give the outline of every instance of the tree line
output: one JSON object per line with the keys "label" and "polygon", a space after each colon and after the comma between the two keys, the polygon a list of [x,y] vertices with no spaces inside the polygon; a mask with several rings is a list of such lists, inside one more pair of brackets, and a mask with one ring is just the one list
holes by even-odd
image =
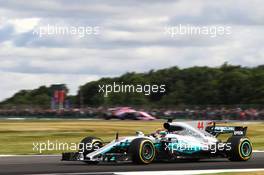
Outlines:
{"label": "tree line", "polygon": [[[92,81],[80,86],[77,96],[68,96],[74,106],[113,106],[124,105],[147,106],[152,106],[161,107],[183,105],[232,105],[255,104],[264,104],[264,64],[256,67],[246,67],[231,65],[226,63],[219,67],[198,67],[198,66],[182,69],[178,67],[174,67],[158,70],[151,70],[145,73],[139,73],[131,72],[123,74],[119,77],[109,78],[102,78],[96,81]],[[23,90],[17,93],[12,97],[2,102],[1,104],[18,105],[28,104],[37,105],[49,105],[53,87],[49,87],[41,86],[40,88],[28,91]],[[99,85],[110,84],[115,83],[134,85],[165,85],[166,91],[161,93],[159,92],[149,94],[151,95],[146,95],[142,92],[130,93],[132,92],[120,93],[110,93],[106,98],[103,93],[99,93]]]}

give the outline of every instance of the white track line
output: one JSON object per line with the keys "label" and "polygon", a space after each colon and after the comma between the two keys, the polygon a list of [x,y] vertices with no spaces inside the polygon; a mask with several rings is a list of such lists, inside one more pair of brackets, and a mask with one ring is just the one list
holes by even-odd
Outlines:
{"label": "white track line", "polygon": [[90,175],[94,174],[103,175],[107,174],[122,175],[193,175],[206,174],[223,173],[242,172],[251,172],[264,171],[264,168],[259,168],[261,169],[223,169],[205,170],[188,170],[170,171],[142,171],[124,172],[99,172],[75,173],[55,173],[37,174],[34,175]]}
{"label": "white track line", "polygon": [[224,169],[206,170],[191,170],[173,171],[152,171],[134,172],[125,172],[115,173],[115,175],[133,175],[137,174],[144,175],[191,175],[208,174],[217,173],[234,172],[251,172],[260,171],[264,171],[264,167],[263,169]]}

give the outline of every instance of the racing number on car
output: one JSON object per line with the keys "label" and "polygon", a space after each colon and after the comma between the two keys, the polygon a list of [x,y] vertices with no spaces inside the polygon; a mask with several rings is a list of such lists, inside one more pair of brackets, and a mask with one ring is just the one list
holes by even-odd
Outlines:
{"label": "racing number on car", "polygon": [[197,128],[200,129],[204,129],[204,122],[198,122]]}

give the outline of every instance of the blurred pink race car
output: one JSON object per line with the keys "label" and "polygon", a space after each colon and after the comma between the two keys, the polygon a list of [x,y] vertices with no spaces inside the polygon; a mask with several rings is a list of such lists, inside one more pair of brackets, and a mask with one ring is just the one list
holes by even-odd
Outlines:
{"label": "blurred pink race car", "polygon": [[116,119],[127,120],[125,119],[132,120],[155,120],[156,118],[147,113],[143,111],[138,111],[130,107],[118,107],[114,108],[110,108],[108,109],[108,113],[103,117],[108,120],[111,119]]}

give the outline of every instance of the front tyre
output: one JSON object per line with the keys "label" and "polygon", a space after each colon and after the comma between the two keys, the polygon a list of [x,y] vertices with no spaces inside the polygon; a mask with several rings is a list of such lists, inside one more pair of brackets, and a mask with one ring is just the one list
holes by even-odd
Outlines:
{"label": "front tyre", "polygon": [[228,139],[227,143],[231,144],[231,149],[232,150],[228,151],[228,159],[231,161],[246,161],[250,159],[252,155],[252,144],[250,140],[246,137],[237,136],[233,136]]}
{"label": "front tyre", "polygon": [[82,140],[80,143],[79,148],[79,152],[82,152],[84,156],[84,157],[88,154],[94,151],[95,151],[103,146],[103,142],[100,138],[94,137],[87,137],[83,139]]}
{"label": "front tyre", "polygon": [[148,139],[142,138],[135,138],[131,143],[129,149],[129,153],[133,162],[133,163],[140,164],[148,164],[152,162],[155,158],[156,154],[155,149],[155,147],[152,141]]}

